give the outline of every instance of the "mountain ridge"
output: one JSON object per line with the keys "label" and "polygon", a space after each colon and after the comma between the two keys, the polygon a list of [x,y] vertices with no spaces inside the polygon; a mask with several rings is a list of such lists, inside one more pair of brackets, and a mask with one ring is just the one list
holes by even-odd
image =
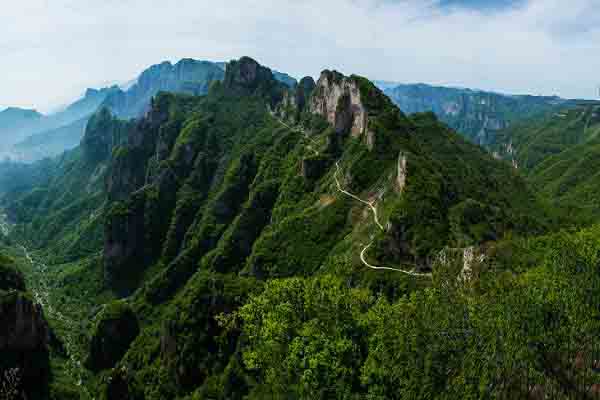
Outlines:
{"label": "mountain ridge", "polygon": [[[79,147],[35,167],[49,175],[2,197],[2,205],[13,223],[10,239],[27,246],[47,263],[51,307],[60,307],[66,321],[51,320],[59,333],[71,339],[76,360],[84,360],[73,375],[83,377],[81,386],[60,369],[65,357],[53,357],[56,375],[74,393],[106,400],[317,398],[478,398],[482,396],[516,398],[524,391],[512,378],[534,369],[543,389],[553,387],[556,368],[537,361],[557,352],[554,339],[573,345],[597,331],[592,324],[598,302],[584,294],[597,284],[597,228],[571,235],[550,232],[558,227],[553,209],[529,187],[521,173],[455,132],[431,112],[406,114],[368,79],[324,69],[317,82],[307,76],[292,88],[277,80],[272,71],[248,56],[230,62],[223,80],[211,83],[205,96],[158,92],[141,118],[124,121],[104,107],[91,118]],[[592,316],[582,323],[574,315]]]}
{"label": "mountain ridge", "polygon": [[397,84],[393,82],[380,82],[384,92],[400,107],[408,113],[432,111],[443,121],[475,143],[486,146],[494,142],[496,132],[507,128],[515,122],[546,113],[562,107],[575,106],[580,100],[565,99],[555,96],[542,96],[505,94],[475,89],[435,86],[421,83],[417,84]]}
{"label": "mountain ridge", "polygon": [[[206,94],[211,83],[224,79],[226,63],[218,63],[188,58],[184,58],[175,63],[164,61],[144,69],[136,79],[123,89],[116,85],[101,89],[87,88],[84,96],[57,112],[47,116],[40,114],[38,124],[24,126],[22,132],[15,135],[14,129],[5,123],[6,130],[17,137],[9,143],[16,146],[11,150],[7,150],[4,154],[28,163],[47,156],[52,156],[73,148],[83,136],[82,123],[94,112],[103,107],[107,107],[120,118],[140,118],[148,109],[151,98],[161,91],[166,91],[196,95]],[[289,86],[295,86],[296,80],[287,74],[274,71],[275,78]],[[9,107],[5,115],[17,112]]]}

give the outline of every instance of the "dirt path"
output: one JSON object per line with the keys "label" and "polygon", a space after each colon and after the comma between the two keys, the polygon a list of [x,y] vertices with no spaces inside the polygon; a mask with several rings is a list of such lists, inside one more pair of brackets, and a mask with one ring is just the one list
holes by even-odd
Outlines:
{"label": "dirt path", "polygon": [[[355,200],[367,205],[373,214],[373,218],[375,223],[381,231],[385,232],[386,230],[379,220],[378,213],[376,206],[375,201],[371,202],[366,201],[347,191],[343,188],[337,175],[342,171],[339,166],[339,162],[336,161],[336,170],[334,174],[334,178],[338,191]],[[361,262],[367,267],[374,270],[386,270],[400,272],[412,276],[422,276],[431,277],[431,273],[418,273],[391,267],[380,267],[370,264],[366,259],[366,251],[373,245],[373,241],[361,250],[360,256]],[[306,139],[312,141],[313,145],[315,142],[305,130],[300,128],[294,128],[287,124],[277,117],[273,111],[269,110],[270,115],[282,125],[287,128],[294,131],[303,133]],[[317,155],[320,153],[309,144],[305,146]]]}
{"label": "dirt path", "polygon": [[383,226],[379,221],[378,216],[377,209],[374,202],[368,202],[361,199],[355,195],[343,189],[337,176],[341,170],[339,166],[339,162],[336,161],[336,171],[334,174],[334,179],[336,183],[337,189],[341,192],[366,205],[370,208],[373,213],[374,217],[374,221],[380,229],[381,231],[385,232],[385,228]]}
{"label": "dirt path", "polygon": [[[368,206],[372,212],[374,221],[381,231],[385,232],[385,229],[379,220],[376,206],[374,201],[370,203],[347,191],[343,188],[338,178],[338,175],[341,170],[339,166],[339,162],[336,162],[336,171],[334,174],[334,178],[338,191]],[[366,259],[366,253],[373,244],[373,241],[364,247],[360,254],[361,262],[367,267],[374,270],[386,270],[398,272],[406,274],[406,275],[415,276],[431,277],[431,273],[418,273],[397,268],[389,267],[381,267],[370,264]]]}

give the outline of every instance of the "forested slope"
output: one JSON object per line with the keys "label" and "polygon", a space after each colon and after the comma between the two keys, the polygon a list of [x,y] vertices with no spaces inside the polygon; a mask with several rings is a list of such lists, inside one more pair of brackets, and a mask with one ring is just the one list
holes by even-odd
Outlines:
{"label": "forested slope", "polygon": [[[159,93],[143,118],[125,123],[103,110],[91,119],[80,147],[54,162],[48,181],[5,197],[5,208],[16,225],[11,232],[13,240],[34,246],[37,255],[52,261],[53,294],[78,322],[88,344],[83,394],[107,399],[422,398],[457,398],[518,397],[534,388],[541,393],[559,393],[575,383],[571,358],[582,353],[586,361],[595,349],[597,301],[589,295],[599,284],[595,271],[598,243],[597,228],[573,234],[551,234],[557,223],[554,210],[535,194],[515,170],[459,136],[429,113],[406,116],[367,79],[324,70],[317,82],[305,77],[293,90],[277,81],[268,68],[247,57],[229,63],[223,82],[214,82],[205,97]],[[531,374],[531,386],[522,385],[521,377]],[[586,366],[575,373],[589,374]]]}
{"label": "forested slope", "polygon": [[498,134],[498,142],[492,146],[492,150],[499,156],[509,160],[520,169],[539,193],[565,208],[569,208],[589,220],[596,220],[598,215],[598,191],[597,166],[599,157],[600,107],[597,103],[589,102],[578,106],[559,110],[546,116],[525,121],[509,129]]}

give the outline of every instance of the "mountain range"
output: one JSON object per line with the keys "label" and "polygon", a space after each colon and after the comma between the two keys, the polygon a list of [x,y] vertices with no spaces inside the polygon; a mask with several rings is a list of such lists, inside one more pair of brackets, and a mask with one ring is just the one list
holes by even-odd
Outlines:
{"label": "mountain range", "polygon": [[[0,113],[0,158],[9,158],[13,160],[29,162],[58,155],[76,146],[83,136],[85,125],[92,114],[102,107],[106,107],[117,116],[124,119],[141,117],[149,108],[152,97],[162,91],[195,95],[206,94],[211,83],[224,79],[226,63],[219,63],[189,59],[183,59],[175,64],[165,62],[154,65],[143,71],[136,80],[125,85],[125,90],[117,86],[100,89],[88,89],[83,97],[56,113],[46,116],[32,110],[9,108]],[[276,72],[275,77],[288,85],[295,86],[296,80],[287,74]]]}
{"label": "mountain range", "polygon": [[[316,80],[309,75],[297,81],[246,56],[225,64],[187,60],[150,67],[126,90],[112,87],[94,111],[70,122],[84,131],[78,144],[59,126],[51,135],[75,146],[61,154],[28,164],[9,162],[0,167],[0,353],[0,380],[30,399],[332,399],[584,398],[600,388],[594,364],[599,348],[600,276],[597,272],[600,250],[600,230],[596,202],[595,160],[600,120],[600,105],[552,98],[518,97],[458,89],[376,84],[363,77],[324,69]],[[54,142],[42,133],[28,138],[29,147],[51,147]],[[443,121],[448,117],[465,129],[462,133]]]}
{"label": "mountain range", "polygon": [[[72,137],[71,142],[79,135],[79,140],[82,133],[81,129],[82,123],[76,124],[76,122],[87,118],[99,108],[109,94],[117,90],[117,86],[99,90],[91,89],[87,90],[84,96],[59,112],[46,116],[35,111],[10,108],[0,112],[0,158],[9,158],[14,160],[31,161],[38,158],[27,153],[28,145],[20,146],[20,150],[15,150],[14,146],[34,135],[39,136],[48,136],[49,140],[53,140],[53,133],[57,130],[69,130],[68,134],[62,133],[62,137],[67,136]],[[42,152],[43,156],[61,154],[52,151],[47,153],[42,149],[33,146],[34,154]]]}
{"label": "mountain range", "polygon": [[403,110],[408,113],[432,111],[443,121],[475,143],[485,146],[495,141],[496,133],[510,127],[513,123],[540,115],[558,109],[576,105],[581,101],[563,99],[556,96],[510,95],[479,90],[434,86],[423,84],[397,84],[392,82],[378,81],[378,86]]}
{"label": "mountain range", "polygon": [[[161,91],[199,95],[206,94],[211,82],[223,80],[226,63],[183,59],[175,64],[165,62],[154,65],[143,71],[137,79],[129,83],[122,89],[117,86],[98,90],[89,89],[82,98],[63,110],[49,116],[45,116],[34,111],[10,108],[0,113],[0,136],[5,138],[0,144],[3,149],[0,153],[2,157],[29,162],[61,153],[76,146],[83,136],[83,127],[92,113],[100,107],[107,107],[119,118],[136,118],[142,116],[148,109],[152,97]],[[563,107],[578,104],[577,100],[568,100],[557,97],[522,95],[507,95],[477,90],[432,86],[424,84],[402,84],[384,81],[375,82],[393,102],[408,113],[433,111],[440,119],[475,143],[485,146],[494,142],[495,133],[507,128],[513,123]],[[291,87],[298,82],[285,73],[274,71],[275,78]]]}

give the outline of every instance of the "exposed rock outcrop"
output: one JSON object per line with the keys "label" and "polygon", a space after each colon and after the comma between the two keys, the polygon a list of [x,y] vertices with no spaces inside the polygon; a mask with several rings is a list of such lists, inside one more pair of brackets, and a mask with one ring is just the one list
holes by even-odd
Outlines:
{"label": "exposed rock outcrop", "polygon": [[301,111],[303,110],[310,96],[316,87],[316,83],[312,77],[308,76],[301,79],[297,86],[296,91],[296,103]]}
{"label": "exposed rock outcrop", "polygon": [[106,179],[106,190],[109,202],[124,200],[147,183],[148,172],[146,166],[149,159],[155,164],[167,157],[173,145],[174,140],[171,136],[179,132],[179,126],[173,126],[168,129],[159,129],[168,119],[171,101],[174,97],[170,94],[161,94],[152,100],[152,106],[143,119],[128,128],[126,138],[122,138],[120,146],[115,148],[112,155],[111,168]]}
{"label": "exposed rock outcrop", "polygon": [[49,328],[40,305],[36,304],[26,291],[22,276],[7,265],[2,265],[8,260],[3,257],[0,261],[0,390],[7,384],[11,385],[14,391],[27,398],[44,396],[49,376],[49,349],[50,333]]}
{"label": "exposed rock outcrop", "polygon": [[227,88],[238,89],[242,88],[252,91],[258,88],[261,84],[274,78],[273,77],[270,69],[262,66],[250,57],[243,57],[239,60],[231,61],[227,66],[224,84]]}
{"label": "exposed rock outcrop", "polygon": [[288,113],[293,112],[295,116],[302,112],[306,107],[310,97],[316,86],[315,80],[311,77],[303,77],[296,87],[286,90],[284,94],[282,102],[280,106],[280,110],[284,118],[289,117]]}
{"label": "exposed rock outcrop", "polygon": [[398,157],[397,166],[396,189],[397,193],[402,193],[406,185],[407,175],[407,155],[403,153],[399,153]]}
{"label": "exposed rock outcrop", "polygon": [[336,131],[340,134],[345,134],[349,133],[354,137],[360,137],[366,133],[368,122],[368,112],[361,98],[361,92],[358,84],[354,79],[346,77],[336,71],[324,70],[321,75],[311,98],[310,111],[316,114],[323,116],[328,122],[334,126]]}
{"label": "exposed rock outcrop", "polygon": [[270,99],[272,105],[278,104],[282,99],[287,86],[274,78],[272,71],[268,68],[263,66],[253,59],[249,57],[243,57],[238,60],[234,60],[228,63],[227,66],[223,83],[227,90],[241,94],[252,94],[264,96]]}

